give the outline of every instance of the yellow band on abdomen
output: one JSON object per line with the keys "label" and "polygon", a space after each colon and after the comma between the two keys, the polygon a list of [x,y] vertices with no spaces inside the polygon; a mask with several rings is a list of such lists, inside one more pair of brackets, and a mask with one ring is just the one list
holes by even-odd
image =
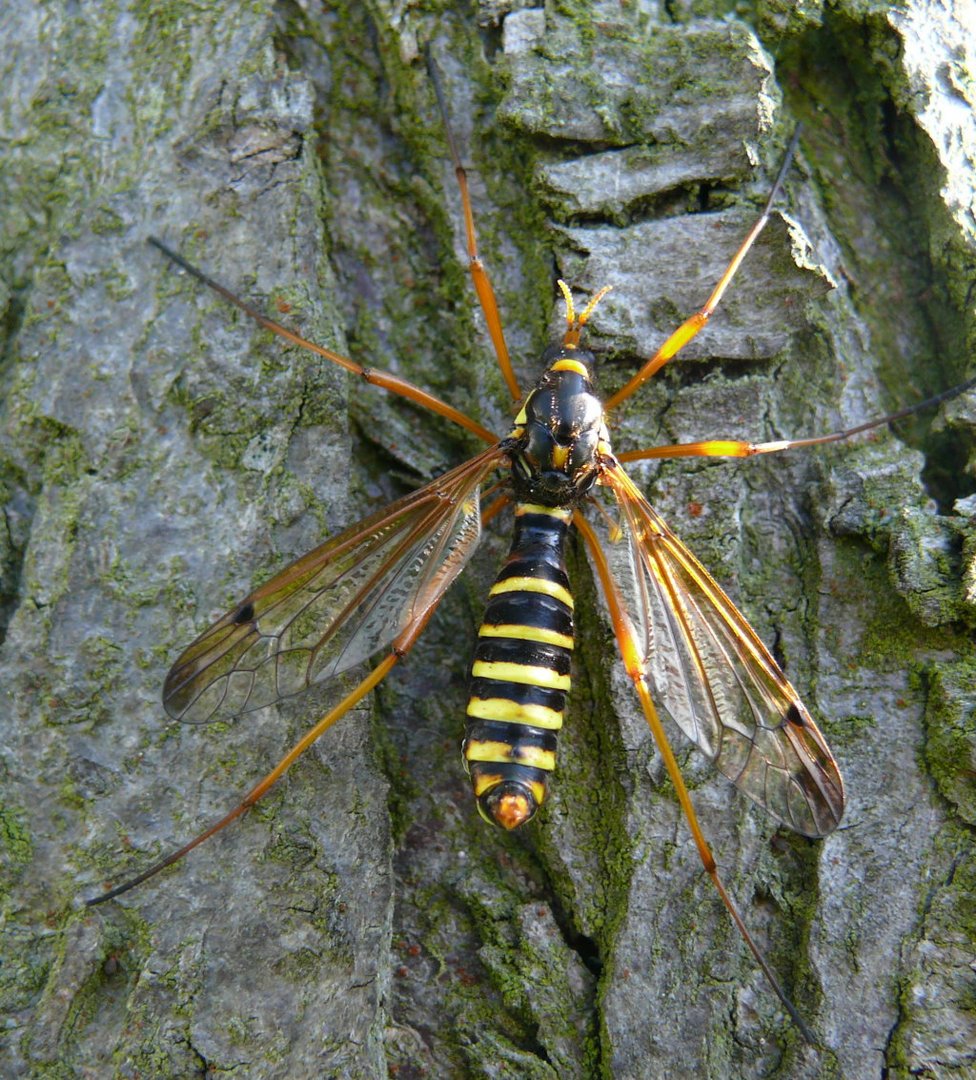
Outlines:
{"label": "yellow band on abdomen", "polygon": [[549,668],[501,661],[486,661],[476,660],[472,667],[472,677],[483,678],[537,686],[552,689],[568,691],[571,685],[570,675],[561,675]]}
{"label": "yellow band on abdomen", "polygon": [[572,650],[574,646],[574,638],[570,635],[564,634],[548,629],[518,624],[485,624],[481,625],[478,636],[524,640],[545,643],[555,645]]}
{"label": "yellow band on abdomen", "polygon": [[529,725],[550,730],[561,730],[563,718],[561,712],[539,704],[523,704],[504,698],[480,698],[474,697],[469,700],[466,712],[468,717],[508,723]]}
{"label": "yellow band on abdomen", "polygon": [[518,576],[505,578],[496,582],[489,591],[489,597],[510,592],[521,592],[540,593],[551,596],[561,601],[572,611],[574,605],[572,595],[565,587],[555,582],[540,578]]}

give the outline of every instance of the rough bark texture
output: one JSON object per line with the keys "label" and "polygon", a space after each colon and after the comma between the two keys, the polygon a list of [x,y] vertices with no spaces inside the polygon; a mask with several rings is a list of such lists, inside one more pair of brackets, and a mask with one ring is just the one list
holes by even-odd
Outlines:
{"label": "rough bark texture", "polygon": [[474,450],[464,435],[275,340],[170,267],[145,239],[155,233],[300,332],[417,381],[503,433],[510,409],[465,276],[458,200],[421,51],[432,41],[471,178],[482,241],[523,383],[561,318],[553,280],[562,275],[580,295],[613,283],[591,329],[603,387],[612,388],[707,294],[756,213],[795,119],[807,125],[785,199],[709,329],[616,416],[617,449],[714,436],[765,439],[823,433],[910,403],[962,380],[974,348],[974,160],[972,10],[933,3],[760,3],[728,20],[722,2],[483,4],[39,4],[9,0],[0,19],[0,305],[2,319],[0,756],[0,1072],[5,1076],[124,1076],[961,1077],[976,1069],[974,770],[976,766],[976,534],[973,492],[974,394],[899,433],[744,463],[677,463],[637,472],[658,508],[731,593],[785,666],[833,745],[849,786],[845,825],[823,844],[780,832],[675,738],[706,831],[746,919],[823,1048],[804,1046],[754,965],[706,879],[620,669],[586,561],[575,556],[580,646],[554,798],[539,822],[513,837],[490,832],[475,815],[457,753],[470,642],[506,536],[499,526],[401,671],[299,763],[260,808],[171,871],[111,905],[85,910],[80,900],[133,873],[226,810],[342,690],[333,686],[222,729],[167,724],[158,702],[162,677],[179,648],[250,586],[333,531]]}

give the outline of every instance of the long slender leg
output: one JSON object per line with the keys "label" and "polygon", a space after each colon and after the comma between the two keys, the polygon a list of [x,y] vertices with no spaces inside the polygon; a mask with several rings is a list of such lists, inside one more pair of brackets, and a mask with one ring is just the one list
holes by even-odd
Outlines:
{"label": "long slender leg", "polygon": [[715,860],[701,829],[679,767],[653,703],[646,681],[640,649],[613,575],[596,534],[584,517],[578,513],[572,518],[591,554],[607,601],[615,634],[625,669],[632,680],[647,722],[657,745],[687,821],[704,868],[714,885],[743,939],[791,1018],[807,1042],[816,1047],[815,1038],[793,1004],[784,992],[761,951],[746,927],[719,874]]}
{"label": "long slender leg", "polygon": [[611,395],[605,405],[606,410],[610,411],[631,395],[694,338],[705,325],[721,300],[727,288],[742,262],[769,218],[772,206],[781,189],[799,139],[800,129],[798,124],[791,139],[778,174],[763,210],[737,251],[703,307],[684,322],[666,340],[657,351],[624,386]]}
{"label": "long slender leg", "polygon": [[461,196],[469,261],[469,269],[474,287],[480,303],[503,377],[514,401],[518,402],[521,397],[518,381],[511,363],[495,295],[489,277],[478,252],[476,233],[466,174],[450,125],[439,70],[428,48],[427,55],[428,71],[435,93]]}
{"label": "long slender leg", "polygon": [[307,349],[363,378],[366,382],[413,401],[450,420],[474,434],[489,444],[497,443],[498,437],[472,419],[428,392],[393,374],[365,367],[344,356],[304,338],[264,315],[182,257],[157,238],[149,237],[149,242],[180,267],[241,310],[260,325],[293,344]]}
{"label": "long slender leg", "polygon": [[268,774],[255,785],[235,808],[183,846],[156,863],[139,875],[104,893],[87,901],[86,906],[97,905],[129,891],[180,859],[242,815],[265,795],[287,770],[324,732],[345,715],[368,693],[378,685],[401,657],[397,652],[391,652],[363,681],[298,741]]}
{"label": "long slender leg", "polygon": [[410,650],[429,620],[443,595],[433,595],[426,607],[420,602],[418,615],[404,629],[393,643],[389,654],[341,701],[310,729],[248,793],[240,803],[220,819],[180,848],[156,863],[139,875],[104,893],[87,901],[85,906],[93,906],[117,897],[137,886],[180,859],[242,815],[263,797],[291,766],[302,755],[330,728],[382,681],[390,671]]}
{"label": "long slender leg", "polygon": [[621,462],[652,459],[667,459],[685,457],[747,457],[798,448],[815,446],[843,440],[914,415],[926,409],[934,407],[963,393],[976,386],[976,376],[967,381],[917,404],[847,429],[819,436],[792,440],[783,440],[755,443],[738,440],[713,440],[628,451],[616,455]]}

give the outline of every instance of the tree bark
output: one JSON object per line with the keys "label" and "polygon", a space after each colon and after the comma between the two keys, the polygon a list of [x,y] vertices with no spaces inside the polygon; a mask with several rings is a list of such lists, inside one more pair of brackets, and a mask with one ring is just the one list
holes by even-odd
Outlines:
{"label": "tree bark", "polygon": [[116,901],[90,910],[81,901],[136,873],[219,817],[351,686],[353,676],[225,726],[167,723],[158,699],[166,669],[197,632],[287,561],[478,449],[468,435],[275,339],[167,263],[145,240],[155,234],[260,308],[327,346],[415,381],[504,435],[513,415],[466,273],[460,203],[422,53],[428,41],[442,70],[452,125],[469,170],[479,234],[522,387],[530,387],[563,317],[557,276],[584,297],[611,283],[587,335],[608,394],[707,296],[762,205],[795,120],[805,122],[800,151],[775,214],[707,329],[612,417],[616,450],[715,437],[763,440],[823,434],[916,402],[972,375],[976,123],[963,4],[757,4],[748,22],[717,4],[479,4],[458,12],[422,3],[42,7],[10,0],[4,20],[0,261],[3,332],[0,720],[1,1071],[4,1075],[690,1077],[967,1076],[974,1067],[976,660],[975,398],[971,391],[894,433],[741,462],[682,461],[631,470],[658,509],[727,590],[780,661],[835,749],[850,805],[840,830],[820,843],[781,831],[673,734],[702,823],[744,918],[822,1047],[805,1046],[744,947],[706,877],[618,660],[594,580],[581,551],[571,556],[579,626],[574,685],[551,802],[526,830],[503,837],[479,821],[458,756],[468,664],[487,589],[508,544],[502,519],[401,668],[297,764],[258,808],[177,866]]}

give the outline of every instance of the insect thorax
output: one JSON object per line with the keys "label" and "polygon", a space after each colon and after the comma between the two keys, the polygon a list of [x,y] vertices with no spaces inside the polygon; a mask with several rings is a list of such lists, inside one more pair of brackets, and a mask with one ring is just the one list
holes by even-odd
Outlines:
{"label": "insect thorax", "polygon": [[512,483],[516,500],[550,506],[572,507],[585,495],[598,477],[598,454],[610,452],[602,403],[593,392],[589,369],[595,358],[588,351],[561,345],[551,347],[543,357],[548,366],[517,415],[511,434]]}

